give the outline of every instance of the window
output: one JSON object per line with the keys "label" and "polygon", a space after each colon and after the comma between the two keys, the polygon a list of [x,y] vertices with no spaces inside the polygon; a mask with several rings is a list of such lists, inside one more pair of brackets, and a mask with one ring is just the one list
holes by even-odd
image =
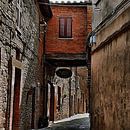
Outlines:
{"label": "window", "polygon": [[16,52],[16,59],[19,60],[20,60],[20,51],[17,47]]}
{"label": "window", "polygon": [[72,38],[72,18],[70,17],[60,17],[59,20],[59,38]]}
{"label": "window", "polygon": [[17,4],[16,11],[17,17],[16,15],[17,19],[16,17],[17,21],[16,19],[18,29],[21,29],[21,24],[22,10],[22,0],[17,0]]}

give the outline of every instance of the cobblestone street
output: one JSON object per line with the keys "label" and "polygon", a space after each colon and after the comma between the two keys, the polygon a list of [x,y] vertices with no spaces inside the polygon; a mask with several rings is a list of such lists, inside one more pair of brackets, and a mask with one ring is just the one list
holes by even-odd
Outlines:
{"label": "cobblestone street", "polygon": [[89,117],[85,117],[81,118],[73,119],[69,121],[65,121],[57,123],[52,124],[51,126],[47,128],[39,129],[40,130],[89,130],[90,126]]}

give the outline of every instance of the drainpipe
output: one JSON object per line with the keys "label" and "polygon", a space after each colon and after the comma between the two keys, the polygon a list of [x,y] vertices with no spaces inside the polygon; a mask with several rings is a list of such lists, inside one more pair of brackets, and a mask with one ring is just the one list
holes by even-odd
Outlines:
{"label": "drainpipe", "polygon": [[87,64],[88,72],[87,81],[88,89],[89,103],[89,109],[88,107],[89,111],[88,109],[89,114],[91,111],[91,53],[90,55],[91,51],[91,48],[89,46],[88,51],[88,59]]}
{"label": "drainpipe", "polygon": [[44,91],[44,95],[43,99],[44,97],[43,101],[44,105],[43,112],[43,117],[46,118],[47,116],[47,106],[48,96],[48,92],[47,79],[46,65],[45,60],[45,51],[46,41],[46,37],[47,25],[45,21],[44,25],[44,29],[43,42],[43,79]]}
{"label": "drainpipe", "polygon": [[87,81],[88,87],[88,91],[89,105],[89,106],[88,110],[89,108],[88,112],[90,113],[90,121],[91,125],[90,130],[91,130],[92,124],[92,94],[91,81],[91,47],[88,47],[88,60],[87,64],[88,70],[88,83]]}
{"label": "drainpipe", "polygon": [[[39,126],[37,127],[42,128],[44,127],[46,121],[45,121],[47,118],[46,119],[47,115],[47,103],[48,97],[47,93],[48,95],[48,91],[47,87],[48,89],[47,84],[46,71],[45,56],[45,51],[46,37],[47,24],[46,24],[45,20],[42,20],[40,24],[40,34],[41,36],[42,34],[43,40],[43,46],[42,50],[43,48],[42,61],[42,65],[43,69],[42,67],[43,71],[43,92],[42,90],[43,96],[43,104],[42,117],[39,118]],[[40,37],[42,37],[40,36],[38,36]]]}

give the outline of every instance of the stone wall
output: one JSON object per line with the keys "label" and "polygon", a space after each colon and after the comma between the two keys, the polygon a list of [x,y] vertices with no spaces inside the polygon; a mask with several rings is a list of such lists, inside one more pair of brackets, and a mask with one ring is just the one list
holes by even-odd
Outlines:
{"label": "stone wall", "polygon": [[[15,0],[9,3],[8,0],[0,0],[0,39],[1,57],[0,78],[0,128],[6,128],[11,130],[12,124],[11,122],[12,118],[10,114],[10,113],[14,114],[9,110],[13,110],[13,106],[11,109],[11,104],[13,104],[13,99],[14,91],[12,91],[15,73],[15,69],[12,69],[12,73],[10,74],[9,75],[9,70],[8,63],[12,56],[15,60],[16,58],[16,53],[18,49],[20,53],[20,64],[22,65],[21,72],[20,96],[20,101],[19,103],[21,115],[20,113],[20,121],[19,126],[21,130],[25,130],[30,128],[31,122],[31,116],[32,110],[31,103],[32,97],[31,93],[27,98],[27,94],[31,89],[33,84],[37,83],[36,71],[37,61],[37,54],[39,31],[39,19],[38,8],[35,2],[30,0],[27,1],[23,0],[22,3],[22,10],[21,25],[21,29],[19,30],[16,23],[17,19],[16,10],[17,1]],[[16,68],[16,66],[12,66],[12,68]]]}
{"label": "stone wall", "polygon": [[122,8],[111,18],[109,18],[109,22],[105,23],[96,33],[96,43],[92,48],[92,86],[91,90],[92,102],[92,130],[129,130],[130,128],[130,94],[129,96],[130,90],[129,88],[130,84],[130,45],[130,17],[129,13],[130,9],[129,3]]}
{"label": "stone wall", "polygon": [[57,89],[58,85],[61,89],[61,101],[60,108],[59,110],[57,109],[56,111],[55,120],[63,119],[73,115],[76,114],[81,113],[85,113],[86,111],[86,100],[88,100],[87,83],[86,81],[87,77],[87,68],[85,67],[74,67],[70,68],[72,71],[72,76],[71,78],[63,79],[55,75],[54,80],[56,96],[56,107],[58,104],[58,93]]}

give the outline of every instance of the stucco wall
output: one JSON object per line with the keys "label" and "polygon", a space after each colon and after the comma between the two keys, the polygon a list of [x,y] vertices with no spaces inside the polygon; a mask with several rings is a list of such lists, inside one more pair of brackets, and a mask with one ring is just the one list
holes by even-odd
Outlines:
{"label": "stucco wall", "polygon": [[[124,0],[99,0],[100,1],[98,4],[93,6],[93,21],[92,28],[95,29],[102,21],[103,20],[111,13],[115,10],[114,9]],[[93,0],[92,1],[94,5],[98,0]]]}
{"label": "stucco wall", "polygon": [[[91,87],[92,93],[92,130],[124,130],[129,130],[130,128],[130,123],[129,125],[130,119],[130,94],[129,96],[130,90],[129,88],[130,84],[130,32],[129,23],[130,17],[129,13],[130,7],[128,7],[128,9],[122,12],[116,19],[116,20],[111,21],[111,24],[106,24],[105,27],[100,30],[96,34],[97,38],[97,42],[92,48],[92,89]],[[124,27],[125,29],[122,28]]]}

